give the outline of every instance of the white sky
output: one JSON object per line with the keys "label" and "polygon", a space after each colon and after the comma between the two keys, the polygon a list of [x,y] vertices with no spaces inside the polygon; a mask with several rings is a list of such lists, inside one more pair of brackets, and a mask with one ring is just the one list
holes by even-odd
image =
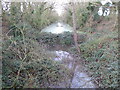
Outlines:
{"label": "white sky", "polygon": [[[26,1],[31,2],[41,2],[45,1],[56,2],[70,2],[68,1],[75,2],[90,2],[101,1],[103,0],[3,0],[1,1],[12,2],[22,2]],[[120,1],[120,0],[110,0],[116,2]]]}
{"label": "white sky", "polygon": [[55,10],[60,17],[63,13],[64,11],[64,5],[69,2],[66,0],[67,1],[63,0],[65,1],[61,0],[58,0],[55,5]]}
{"label": "white sky", "polygon": [[[113,1],[113,0],[3,0],[1,1],[10,2],[26,2],[24,1],[31,2],[41,2],[45,1],[50,2],[55,2],[56,3],[54,7],[55,7],[55,11],[57,12],[60,17],[64,11],[64,5],[69,2],[71,1],[78,2],[87,2],[98,1],[102,1],[103,4],[107,2],[105,1]],[[114,1],[118,1],[119,0],[115,0]],[[21,8],[22,10],[22,7]]]}

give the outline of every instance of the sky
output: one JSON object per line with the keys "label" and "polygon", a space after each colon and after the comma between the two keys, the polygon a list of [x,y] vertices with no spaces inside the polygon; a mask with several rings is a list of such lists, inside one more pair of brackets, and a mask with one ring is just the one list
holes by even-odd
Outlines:
{"label": "sky", "polygon": [[[1,0],[7,2],[12,2],[10,1],[15,2],[24,2],[25,1],[30,2],[28,1],[33,2],[31,1],[36,2],[40,2],[44,1],[51,2],[55,2],[56,3],[54,7],[55,10],[60,17],[63,13],[64,11],[64,8],[65,4],[71,1],[78,2],[88,2],[97,1],[101,1],[103,5],[104,3],[105,5],[106,1],[110,1],[109,2],[114,0]],[[115,0],[113,1],[117,1],[119,0]]]}
{"label": "sky", "polygon": [[[45,1],[56,2],[70,2],[68,1],[77,2],[89,2],[100,1],[104,1],[102,0],[47,0]],[[46,0],[2,0],[2,1],[15,2],[22,2],[26,1],[33,2],[41,2]],[[113,1],[118,2],[120,0],[110,0]]]}
{"label": "sky", "polygon": [[64,7],[67,2],[68,4],[67,0],[65,3],[63,0],[58,0],[55,5],[55,10],[60,17],[62,15],[64,11]]}

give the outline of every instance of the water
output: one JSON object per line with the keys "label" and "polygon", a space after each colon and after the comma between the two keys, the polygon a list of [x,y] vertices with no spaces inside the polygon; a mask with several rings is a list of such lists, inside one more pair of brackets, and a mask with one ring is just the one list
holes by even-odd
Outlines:
{"label": "water", "polygon": [[57,23],[55,23],[42,30],[41,32],[50,32],[54,34],[59,34],[65,32],[72,32],[72,27],[67,24],[59,22]]}
{"label": "water", "polygon": [[[84,70],[84,67],[78,64],[75,68],[74,73],[73,80],[72,78],[71,86],[69,87],[74,88],[96,88],[96,86],[93,82],[91,78],[91,76],[90,78]],[[72,70],[74,65],[74,60],[76,59],[72,57],[72,55],[65,51],[60,50],[58,51],[54,51],[55,55],[56,53],[56,58],[55,56],[54,60],[60,62],[65,65],[68,69]],[[61,86],[63,88],[65,88],[62,83]]]}
{"label": "water", "polygon": [[69,53],[65,51],[59,50],[60,51],[55,51],[56,56],[58,56],[53,60],[57,61],[61,61],[65,59],[71,59],[69,60],[73,59]]}
{"label": "water", "polygon": [[[96,87],[92,80],[85,71],[83,66],[79,64],[76,64],[75,60],[76,60],[71,54],[65,51],[61,50],[61,48],[58,48],[60,49],[56,51],[56,48],[55,51],[52,51],[50,49],[50,52],[55,54],[55,58],[54,56],[53,60],[60,63],[70,70],[71,73],[72,71],[73,76],[71,77],[64,77],[67,78],[67,79],[60,83],[58,84],[60,85],[55,86],[51,86],[51,88],[66,88],[66,86],[72,88],[94,88]],[[56,23],[55,23],[42,30],[42,32],[50,32],[55,34],[59,34],[64,32],[67,31],[72,32],[72,27],[71,27],[67,24],[62,23],[60,22]],[[53,50],[53,48],[51,49]]]}
{"label": "water", "polygon": [[81,71],[82,72],[79,71],[80,67],[81,66],[77,66],[75,70],[74,75],[71,86],[71,88],[95,88],[95,86],[93,82],[90,80],[92,80],[86,73]]}

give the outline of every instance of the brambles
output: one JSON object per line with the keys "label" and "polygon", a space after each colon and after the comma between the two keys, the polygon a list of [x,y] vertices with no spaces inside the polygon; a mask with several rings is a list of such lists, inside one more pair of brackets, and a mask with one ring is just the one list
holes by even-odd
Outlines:
{"label": "brambles", "polygon": [[[24,43],[22,40],[16,42],[16,45],[9,40],[5,40],[3,44],[4,45],[3,50],[3,78],[2,76],[3,84],[3,88],[8,88],[13,87],[11,88],[19,87],[49,87],[49,85],[55,84],[63,80],[63,75],[65,74],[61,72],[63,72],[65,68],[58,63],[54,62],[52,59],[52,55],[46,51],[44,50],[44,46],[42,46],[36,41],[31,39],[25,38],[25,39]],[[31,85],[32,82],[32,86]],[[39,86],[40,85],[42,86]]]}
{"label": "brambles", "polygon": [[[79,54],[75,48],[73,36],[75,32],[65,32],[60,34],[56,31],[64,32],[61,28],[66,28],[61,23],[68,25],[63,22],[69,23],[72,27],[72,17],[73,13],[71,9],[72,5],[68,10],[67,8],[63,16],[58,17],[54,11],[52,2],[49,4],[45,2],[39,3],[27,2],[29,3],[14,3],[12,2],[4,4],[9,6],[9,8],[4,9],[5,6],[3,4],[3,12],[2,19],[3,23],[2,26],[3,30],[2,53],[3,72],[2,73],[2,88],[19,88],[17,87],[25,88],[45,88],[56,87],[60,85],[66,83],[66,87],[71,87],[67,84],[75,83],[69,80],[71,76],[74,77],[74,73],[73,73],[75,69],[67,69],[70,68],[75,68],[78,64],[78,68],[82,63],[85,67],[82,71],[80,67],[80,72],[85,70],[85,74],[87,70],[89,74],[94,80],[96,84],[97,82],[98,87],[106,88],[111,87],[118,87],[117,81],[118,71],[118,39],[117,22],[114,21],[117,20],[117,7],[109,9],[112,10],[116,10],[109,16],[105,17],[101,17],[97,14],[100,3],[85,3],[85,5],[76,3],[75,8],[76,12],[74,12],[76,19],[75,21],[76,23],[75,27],[78,38],[78,50],[80,47],[80,52]],[[56,34],[48,33],[41,32],[41,30],[51,24],[56,22],[60,22],[57,26],[53,24],[56,27],[60,28],[60,30],[54,28]],[[59,60],[56,59],[64,59],[63,62]],[[23,10],[22,11],[21,6],[24,6]],[[50,31],[54,30],[48,28]],[[59,49],[61,51],[55,51]],[[76,65],[72,65],[73,62]],[[79,84],[75,82],[76,85]]]}
{"label": "brambles", "polygon": [[[118,40],[115,40],[113,39],[119,37],[117,36],[117,32],[116,31],[112,32],[109,32],[108,30],[107,35],[105,34],[100,34],[102,35],[98,37],[95,35],[91,36],[92,39],[87,40],[85,43],[80,44],[80,49],[83,60],[84,58],[84,63],[85,65],[89,70],[90,75],[96,78],[96,80],[95,80],[99,86],[100,87],[117,87],[118,85],[117,77],[118,75],[118,59],[119,61],[118,56]],[[75,52],[77,51],[73,48],[71,48],[70,51]],[[101,33],[99,32],[95,32],[99,34]]]}
{"label": "brambles", "polygon": [[[69,32],[66,32],[59,34],[45,33],[41,33],[39,36],[39,38],[37,38],[38,42],[43,42],[41,43],[47,44],[51,46],[56,45],[54,44],[58,45],[62,45],[67,46],[75,44],[74,43],[73,37],[73,33]],[[85,42],[86,38],[86,34],[82,33],[78,33],[78,43],[81,43]]]}

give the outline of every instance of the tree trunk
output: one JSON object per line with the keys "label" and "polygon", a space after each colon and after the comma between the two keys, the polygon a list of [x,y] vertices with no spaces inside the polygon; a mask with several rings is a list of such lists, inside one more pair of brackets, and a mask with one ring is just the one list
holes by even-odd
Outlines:
{"label": "tree trunk", "polygon": [[[76,20],[75,7],[75,3],[73,2],[71,3],[72,7],[72,16],[73,24],[74,36],[73,35],[74,38],[75,46],[78,52],[80,53],[80,50],[78,45],[77,38],[76,25]],[[69,88],[71,88],[72,82],[74,77],[76,65],[75,59],[73,65],[74,65],[72,69],[71,77],[69,85]]]}
{"label": "tree trunk", "polygon": [[75,46],[78,52],[80,53],[80,50],[78,44],[77,38],[76,25],[76,16],[75,7],[75,3],[73,2],[71,3],[72,7],[72,13],[73,25],[74,34],[74,38]]}

